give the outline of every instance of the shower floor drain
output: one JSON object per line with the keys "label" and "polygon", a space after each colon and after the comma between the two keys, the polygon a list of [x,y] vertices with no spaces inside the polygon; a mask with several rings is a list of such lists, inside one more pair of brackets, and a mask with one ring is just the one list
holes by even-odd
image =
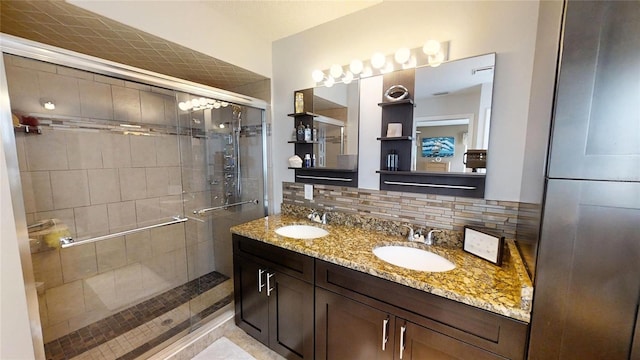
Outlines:
{"label": "shower floor drain", "polygon": [[172,319],[166,319],[161,322],[161,325],[166,326],[170,325],[174,322],[173,321]]}

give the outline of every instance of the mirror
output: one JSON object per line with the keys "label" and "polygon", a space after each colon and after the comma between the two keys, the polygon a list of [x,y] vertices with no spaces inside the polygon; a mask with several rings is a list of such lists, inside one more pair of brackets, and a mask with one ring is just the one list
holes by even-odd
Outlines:
{"label": "mirror", "polygon": [[495,54],[487,54],[479,56],[448,62],[436,67],[427,66],[416,68],[414,98],[415,103],[413,129],[412,170],[422,172],[446,172],[457,173],[486,171],[486,157],[488,148],[495,63]]}
{"label": "mirror", "polygon": [[318,114],[314,119],[314,127],[317,131],[317,143],[314,147],[314,152],[316,159],[316,167],[331,169],[357,170],[358,142],[359,94],[358,82],[352,82],[348,84],[336,84],[331,87],[318,87],[313,89],[313,113]]}

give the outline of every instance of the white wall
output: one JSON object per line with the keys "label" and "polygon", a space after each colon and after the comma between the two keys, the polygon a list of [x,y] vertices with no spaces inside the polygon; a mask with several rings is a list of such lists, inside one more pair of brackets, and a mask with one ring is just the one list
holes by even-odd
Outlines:
{"label": "white wall", "polygon": [[[348,64],[352,58],[368,58],[375,50],[390,54],[400,47],[415,48],[430,38],[450,42],[450,60],[493,52],[497,52],[490,149],[486,193],[487,199],[519,201],[524,158],[525,131],[527,127],[535,50],[539,3],[535,1],[513,1],[507,2],[485,1],[458,2],[444,1],[412,2],[394,1],[380,4],[278,41],[273,43],[273,64],[272,91],[274,123],[273,132],[274,190],[276,207],[282,201],[281,181],[293,181],[293,171],[287,170],[287,158],[293,154],[293,145],[286,143],[292,123],[286,114],[292,112],[294,90],[315,86],[310,75],[313,68],[326,69],[333,63]],[[361,138],[360,142],[369,142],[371,147],[380,146],[375,140]]]}
{"label": "white wall", "polygon": [[69,3],[154,35],[182,45],[224,61],[267,77],[271,77],[271,43],[264,39],[255,37],[251,32],[235,25],[234,19],[222,13],[211,11],[206,1],[142,1],[68,0]]}

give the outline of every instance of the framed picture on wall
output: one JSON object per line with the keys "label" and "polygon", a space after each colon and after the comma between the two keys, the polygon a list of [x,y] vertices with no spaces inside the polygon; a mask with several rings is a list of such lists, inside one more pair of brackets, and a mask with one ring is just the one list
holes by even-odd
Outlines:
{"label": "framed picture on wall", "polygon": [[422,157],[453,157],[455,152],[455,137],[426,137],[422,139],[421,149],[422,147]]}

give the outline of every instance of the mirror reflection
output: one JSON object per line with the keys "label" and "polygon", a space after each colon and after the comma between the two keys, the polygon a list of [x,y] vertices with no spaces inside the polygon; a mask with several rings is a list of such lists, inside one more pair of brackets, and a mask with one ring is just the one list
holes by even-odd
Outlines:
{"label": "mirror reflection", "polygon": [[487,152],[488,148],[495,61],[495,53],[447,62],[438,67],[424,67],[416,68],[414,101],[415,101],[413,134],[414,144],[412,155],[412,170],[419,171],[452,172],[485,172]]}
{"label": "mirror reflection", "polygon": [[314,120],[314,129],[317,129],[317,143],[314,149],[316,160],[316,167],[322,167],[330,169],[344,169],[353,170],[357,169],[357,165],[359,101],[359,89],[357,81],[349,84],[337,84],[331,87],[318,87],[313,89],[313,113],[319,115]]}

